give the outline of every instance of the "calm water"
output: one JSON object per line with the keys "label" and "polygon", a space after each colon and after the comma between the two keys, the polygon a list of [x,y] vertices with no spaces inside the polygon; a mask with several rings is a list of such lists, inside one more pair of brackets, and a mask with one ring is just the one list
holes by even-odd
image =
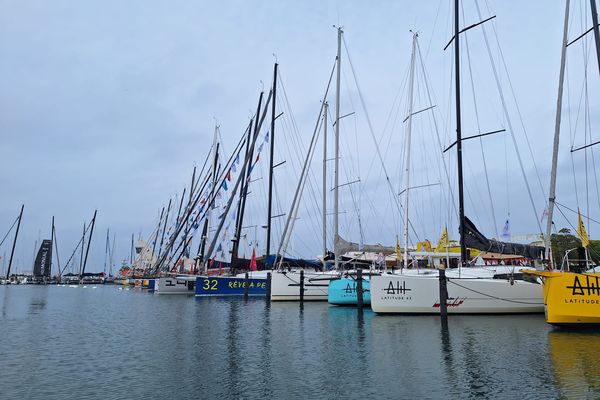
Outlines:
{"label": "calm water", "polygon": [[600,334],[556,331],[546,325],[541,315],[530,316],[474,317],[450,316],[448,330],[442,330],[437,317],[378,316],[369,311],[360,314],[356,309],[331,307],[324,303],[305,304],[302,310],[297,303],[266,303],[264,299],[217,299],[154,295],[137,291],[120,290],[114,286],[78,288],[51,286],[0,286],[0,399],[99,399],[286,398],[374,398],[600,398]]}

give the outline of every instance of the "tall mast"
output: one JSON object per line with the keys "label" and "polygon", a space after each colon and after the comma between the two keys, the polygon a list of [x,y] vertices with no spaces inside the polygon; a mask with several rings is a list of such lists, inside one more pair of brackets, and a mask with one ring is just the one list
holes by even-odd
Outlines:
{"label": "tall mast", "polygon": [[272,113],[271,118],[270,147],[269,174],[268,203],[267,229],[266,248],[266,256],[270,255],[271,234],[272,224],[272,204],[273,178],[274,148],[276,109],[276,94],[277,80],[278,64],[275,62],[274,68],[272,98],[272,105],[271,109]]}
{"label": "tall mast", "polygon": [[339,239],[339,186],[339,139],[340,107],[340,92],[341,70],[341,44],[343,31],[341,27],[338,27],[337,47],[336,68],[336,105],[335,128],[335,143],[334,180],[334,232],[333,239],[334,239],[335,269],[339,270],[339,259],[340,255],[338,254],[337,243]]}
{"label": "tall mast", "polygon": [[323,129],[324,127],[323,136],[323,171],[322,183],[323,187],[322,192],[322,223],[323,245],[323,264],[325,268],[326,263],[325,259],[327,251],[327,234],[326,230],[327,214],[327,204],[326,200],[327,196],[327,184],[326,180],[327,176],[327,135],[328,113],[329,105],[325,100],[323,111]]}
{"label": "tall mast", "polygon": [[559,146],[561,118],[563,91],[563,86],[565,70],[566,53],[568,40],[568,27],[570,4],[570,0],[566,0],[564,27],[563,30],[563,39],[561,51],[561,62],[559,76],[559,81],[555,122],[554,132],[553,149],[550,185],[549,189],[548,210],[546,232],[544,240],[546,251],[546,257],[552,264],[551,244],[551,240],[553,217],[553,212],[555,204],[555,196],[558,154]]}
{"label": "tall mast", "polygon": [[407,123],[406,138],[406,146],[405,150],[406,154],[406,163],[405,168],[406,180],[404,214],[404,267],[408,268],[409,222],[409,201],[410,179],[410,166],[411,144],[412,119],[413,109],[414,72],[415,68],[416,49],[417,33],[413,33],[411,60],[409,83],[409,95]]}
{"label": "tall mast", "polygon": [[108,259],[108,255],[110,251],[109,233],[109,229],[107,227],[107,231],[105,245],[105,251],[104,268],[103,270],[105,274],[106,272],[106,268]]}
{"label": "tall mast", "polygon": [[[207,208],[205,220],[203,225],[202,234],[200,242],[200,247],[198,252],[199,256],[198,261],[204,260],[209,229],[209,225],[211,209],[212,208],[211,204],[207,200]],[[218,158],[219,150],[219,144],[217,140],[218,125],[215,125],[215,129],[213,143],[214,154],[213,157],[212,183],[210,199],[214,197],[214,192],[216,191],[217,179]]]}
{"label": "tall mast", "polygon": [[88,241],[83,264],[82,271],[80,276],[80,280],[82,279],[84,272],[85,274],[85,269],[89,252],[90,245],[95,223],[97,212],[97,210],[95,210],[91,223],[90,232],[88,239]]}
{"label": "tall mast", "polygon": [[[247,162],[245,170],[245,181],[241,183],[243,184],[241,192],[242,195],[239,213],[239,217],[236,235],[237,240],[235,244],[235,251],[234,255],[237,259],[239,256],[239,246],[241,239],[241,230],[242,230],[246,201],[252,166],[254,150],[254,146],[250,146],[246,155],[246,160]],[[259,118],[264,92],[261,92],[259,98],[254,124],[253,136],[256,137],[258,133]]]}
{"label": "tall mast", "polygon": [[458,178],[459,206],[460,239],[461,255],[461,265],[465,266],[467,262],[467,250],[464,238],[465,238],[464,190],[463,189],[463,176],[462,153],[461,122],[460,84],[460,50],[459,27],[459,0],[455,0],[454,14],[454,33],[455,65],[455,81],[456,103],[456,116],[457,156]]}
{"label": "tall mast", "polygon": [[132,267],[133,270],[133,258],[134,240],[134,234],[132,234],[131,237],[130,255],[130,264]]}
{"label": "tall mast", "polygon": [[[55,226],[54,223],[54,216],[52,216],[51,236],[51,240],[50,251],[52,251],[52,247],[54,243]],[[52,263],[52,257],[50,257],[50,262],[49,267],[50,271],[48,274],[49,277],[51,277]]]}
{"label": "tall mast", "polygon": [[596,0],[590,0],[591,4],[591,10],[593,26],[594,35],[596,52],[597,56],[599,72],[600,70],[600,34],[597,8],[596,4]]}
{"label": "tall mast", "polygon": [[[152,250],[151,254],[150,263],[153,260],[157,242],[158,242],[158,238],[160,231],[160,227],[161,227],[165,209],[163,205],[157,226],[156,233],[154,237]],[[107,241],[108,239],[108,229],[107,231]]]}
{"label": "tall mast", "polygon": [[15,235],[12,246],[7,273],[6,276],[7,281],[9,278],[14,253],[17,239],[22,218],[24,207],[24,203],[21,208],[16,229]]}
{"label": "tall mast", "polygon": [[[242,188],[241,188],[237,205],[236,219],[235,230],[232,247],[232,253],[231,260],[238,258],[238,251],[241,232],[241,208],[242,200],[244,196],[244,184],[242,181]],[[249,123],[247,131],[246,146],[243,166],[240,172],[240,176],[246,176],[246,162],[250,148],[250,144],[252,136],[252,131],[253,119],[251,119]],[[259,119],[258,115],[256,115],[256,119]],[[262,98],[262,92],[261,95]]]}
{"label": "tall mast", "polygon": [[79,272],[80,278],[81,278],[83,263],[83,258],[85,243],[86,223],[84,222],[81,241],[80,257]]}
{"label": "tall mast", "polygon": [[159,248],[158,257],[160,257],[162,251],[162,247],[163,245],[165,232],[171,206],[172,199],[169,199],[169,204],[168,202],[167,210],[164,221],[163,226]]}

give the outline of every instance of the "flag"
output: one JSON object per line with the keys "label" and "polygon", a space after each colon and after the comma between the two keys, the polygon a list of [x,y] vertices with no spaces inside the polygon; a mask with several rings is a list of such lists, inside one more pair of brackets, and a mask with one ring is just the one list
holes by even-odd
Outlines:
{"label": "flag", "polygon": [[227,185],[226,180],[223,180],[221,187],[226,191],[228,190],[228,189]]}
{"label": "flag", "polygon": [[269,140],[269,132],[267,131],[264,138],[264,142],[267,142],[268,144]]}
{"label": "flag", "polygon": [[448,245],[449,244],[447,228],[445,226],[444,228],[435,250],[436,252],[443,251],[441,250],[447,251]]}
{"label": "flag", "polygon": [[589,241],[581,215],[578,209],[578,234],[581,240],[583,248],[587,248],[589,245]]}
{"label": "flag", "polygon": [[548,207],[546,207],[543,212],[541,217],[540,222],[544,222],[543,221],[547,216],[548,218]]}
{"label": "flag", "polygon": [[222,251],[222,246],[220,243],[219,246],[217,248],[217,252],[218,252]]}
{"label": "flag", "polygon": [[397,263],[400,263],[401,257],[401,250],[399,240],[397,236],[396,244],[395,248],[396,256]]}
{"label": "flag", "polygon": [[233,173],[237,172],[237,167],[235,163],[231,165],[231,167],[230,171],[235,172]]}
{"label": "flag", "polygon": [[231,181],[231,171],[232,170],[228,171],[227,176],[227,181]]}
{"label": "flag", "polygon": [[256,271],[257,269],[256,258],[256,254],[254,249],[253,248],[252,256],[250,262],[250,267],[249,267],[251,271]]}
{"label": "flag", "polygon": [[234,161],[235,164],[239,164],[240,160],[239,156],[239,152],[236,156],[235,160]]}
{"label": "flag", "polygon": [[509,220],[507,219],[504,226],[502,233],[502,239],[505,241],[509,241],[511,236],[510,231]]}
{"label": "flag", "polygon": [[256,159],[255,163],[257,163],[259,161],[260,157],[260,153],[258,153]]}

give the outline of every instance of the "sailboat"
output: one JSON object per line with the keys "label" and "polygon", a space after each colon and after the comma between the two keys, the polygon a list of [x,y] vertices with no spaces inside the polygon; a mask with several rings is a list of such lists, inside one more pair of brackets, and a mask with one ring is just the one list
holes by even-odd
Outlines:
{"label": "sailboat", "polygon": [[[553,325],[571,327],[587,327],[600,326],[600,274],[593,270],[576,272],[569,269],[568,263],[562,263],[559,269],[551,269],[546,271],[530,270],[523,270],[525,273],[542,278],[546,322]],[[566,0],[566,5],[560,68],[552,163],[548,210],[547,229],[545,239],[546,249],[550,260],[552,255],[551,251],[552,217],[555,204],[556,176],[557,171],[564,77],[565,72],[566,52],[568,44],[568,35],[570,0]],[[593,27],[594,37],[599,66],[600,70],[600,36],[596,3],[592,0],[591,3]],[[586,253],[589,242],[580,212],[578,215],[578,233]]]}
{"label": "sailboat", "polygon": [[[341,277],[340,257],[342,253],[338,247],[340,237],[338,233],[339,201],[338,197],[339,187],[339,128],[340,112],[341,50],[343,30],[338,26],[337,31],[337,53],[335,66],[336,78],[335,142],[334,171],[334,222],[333,226],[334,262],[335,269],[323,271],[323,267],[327,265],[325,253],[322,262],[298,259],[288,259],[283,256],[283,250],[287,245],[298,210],[300,197],[305,185],[308,166],[314,152],[318,132],[319,122],[317,122],[304,164],[302,173],[297,187],[277,254],[276,263],[277,270],[273,271],[271,283],[271,301],[297,301],[301,299],[307,301],[328,301],[328,288],[331,281]],[[323,98],[317,121],[321,121],[321,115],[327,115],[328,104],[326,100],[329,90],[329,83]],[[325,203],[323,208],[324,218],[323,225],[325,237]],[[333,79],[333,69],[328,83]],[[324,121],[325,131],[327,122],[325,116]]]}
{"label": "sailboat", "polygon": [[[454,46],[456,109],[456,133],[459,211],[461,256],[461,264],[459,268],[446,271],[448,292],[447,307],[448,313],[472,314],[502,314],[543,312],[543,305],[539,284],[517,279],[511,274],[500,274],[496,271],[486,268],[468,267],[467,236],[473,236],[473,227],[468,227],[464,211],[460,93],[460,59],[459,55],[460,43],[459,28],[459,0],[454,1]],[[403,271],[399,274],[384,274],[380,276],[373,276],[370,283],[371,297],[371,307],[375,313],[430,314],[440,314],[439,278],[437,270],[427,270],[414,269]],[[464,30],[480,25],[475,24]]]}

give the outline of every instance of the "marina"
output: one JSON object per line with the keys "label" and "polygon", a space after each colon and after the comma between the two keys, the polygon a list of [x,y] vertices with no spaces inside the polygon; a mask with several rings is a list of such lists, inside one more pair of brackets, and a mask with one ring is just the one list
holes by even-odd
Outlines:
{"label": "marina", "polygon": [[[599,150],[600,22],[596,0],[568,0],[558,5],[520,4],[483,0],[443,0],[421,3],[266,3],[261,8],[249,3],[161,5],[150,0],[144,9],[93,2],[64,7],[4,4],[0,8],[12,23],[1,24],[0,52],[8,56],[1,68],[0,126],[6,146],[0,158],[5,194],[0,200],[0,397],[20,399],[221,398],[225,399],[516,398],[600,398],[600,259],[600,180],[595,160]],[[31,34],[32,23],[45,34]]]}
{"label": "marina", "polygon": [[460,398],[483,397],[506,398],[595,398],[600,395],[599,360],[595,355],[600,341],[597,333],[557,331],[545,323],[543,314],[512,316],[452,316],[445,331],[436,316],[379,316],[368,310],[359,313],[355,308],[328,306],[326,302],[307,302],[303,307],[291,302],[266,302],[264,298],[216,298],[154,295],[110,286],[93,287],[23,286],[0,286],[0,307],[3,332],[11,332],[0,345],[3,371],[0,379],[4,397],[62,399],[74,396],[91,399],[144,397],[149,398],[195,398],[200,395],[210,398],[350,398],[379,397]]}

